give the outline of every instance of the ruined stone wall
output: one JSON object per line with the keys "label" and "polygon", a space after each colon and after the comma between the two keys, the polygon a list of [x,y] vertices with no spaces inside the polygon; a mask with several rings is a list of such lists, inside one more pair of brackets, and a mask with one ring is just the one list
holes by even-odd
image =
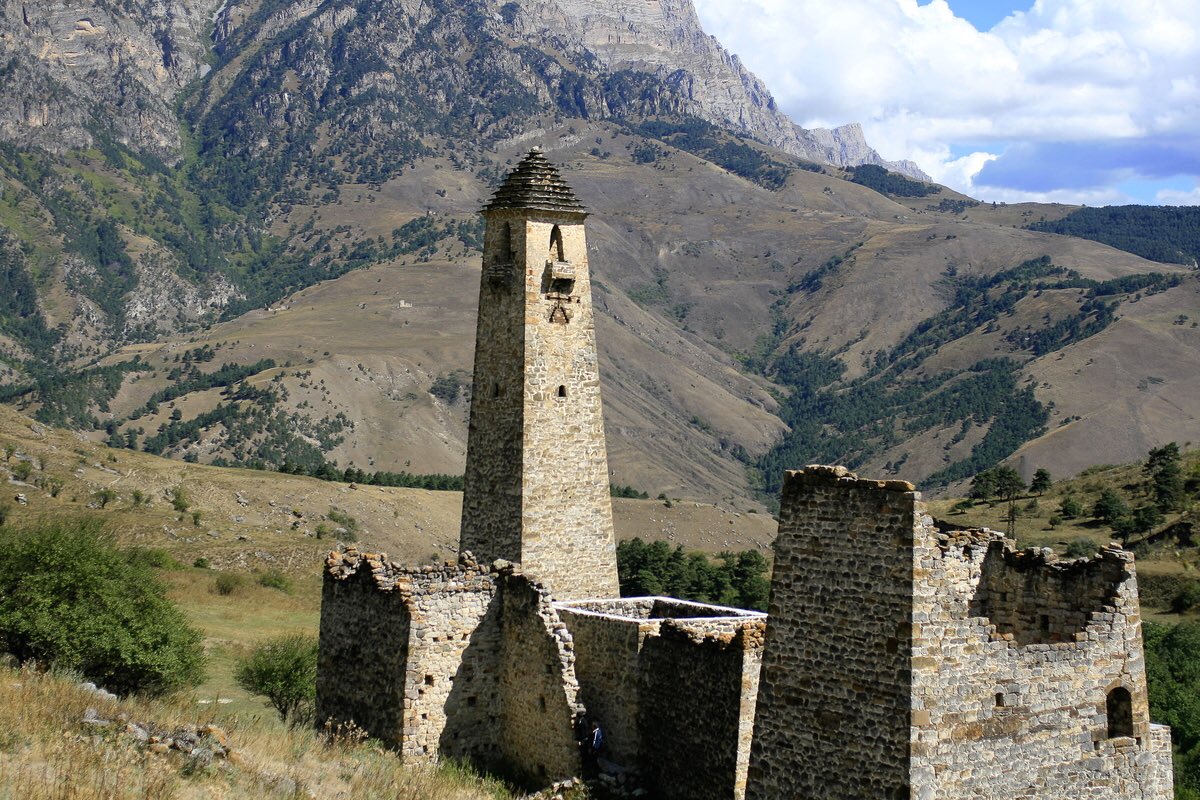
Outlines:
{"label": "ruined stone wall", "polygon": [[399,751],[404,760],[423,761],[449,755],[488,767],[500,763],[499,743],[492,730],[501,710],[499,679],[500,628],[494,576],[471,562],[407,571],[387,561],[386,555],[361,554],[352,548],[344,553],[332,553],[327,561],[323,587],[317,697],[318,722],[353,723]]}
{"label": "ruined stone wall", "polygon": [[659,633],[644,640],[639,679],[640,766],[643,783],[654,797],[694,800],[744,799],[762,650],[763,622],[668,620],[663,622]]}
{"label": "ruined stone wall", "polygon": [[1133,556],[1114,545],[1092,559],[1059,562],[1049,550],[1020,552],[1000,534],[988,531],[939,532],[912,487],[902,482],[861,481],[841,468],[809,468],[786,479],[747,798],[855,799],[864,798],[1020,800],[1168,800],[1173,794],[1168,730],[1150,724]]}
{"label": "ruined stone wall", "polygon": [[[583,221],[543,215],[529,218],[524,235],[526,272],[525,363],[525,462],[523,492],[524,541],[521,562],[526,572],[539,578],[560,599],[618,597],[616,557],[588,259]],[[571,282],[553,279],[559,243],[574,276]]]}
{"label": "ruined stone wall", "polygon": [[666,598],[634,598],[555,604],[574,641],[580,695],[589,715],[599,721],[607,734],[607,759],[626,768],[637,768],[650,795],[667,800],[743,797],[758,684],[765,616],[759,613]]}
{"label": "ruined stone wall", "polygon": [[[1136,580],[1132,555],[1115,547],[1092,558],[1060,563],[1045,551],[1018,552],[999,534],[988,532],[938,533],[918,503],[913,650],[913,780],[928,798],[987,797],[1085,798],[1167,800],[1172,797],[1169,746],[1159,728],[1150,725]],[[1128,690],[1131,701],[1128,730],[1110,731],[1106,700],[1112,690]]]}
{"label": "ruined stone wall", "polygon": [[432,570],[412,573],[409,605],[412,615],[405,684],[405,734],[401,755],[419,760],[448,756],[489,768],[501,763],[501,755],[492,728],[503,701],[498,679],[498,657],[500,638],[499,611],[494,577],[483,570]]}
{"label": "ruined stone wall", "polygon": [[526,228],[521,212],[501,210],[488,212],[485,239],[474,361],[474,378],[468,434],[468,455],[465,468],[460,550],[473,553],[485,565],[497,559],[521,561],[521,505],[524,423],[524,350],[525,312],[524,277],[517,251],[524,252]]}
{"label": "ruined stone wall", "polygon": [[623,618],[560,608],[559,612],[571,632],[576,654],[576,672],[580,685],[580,699],[590,717],[599,721],[605,733],[609,753],[605,756],[612,762],[628,767],[636,765],[639,751],[638,715],[640,710],[638,694],[641,645],[645,636],[658,630],[658,623],[645,622],[635,618]]}
{"label": "ruined stone wall", "polygon": [[566,625],[560,619],[543,587],[520,575],[507,574],[501,578],[501,628],[503,632],[499,683],[502,699],[501,724],[497,732],[505,762],[509,769],[536,787],[580,775],[580,754],[575,740],[574,721],[583,708],[579,705],[574,652]]}
{"label": "ruined stone wall", "polygon": [[794,797],[809,800],[892,799],[909,798],[910,664],[908,649],[912,620],[913,493],[908,483],[855,481],[842,469],[814,468],[785,477],[761,681],[746,798],[761,800]]}
{"label": "ruined stone wall", "polygon": [[316,721],[319,726],[329,722],[334,726],[352,721],[383,741],[397,745],[403,737],[406,665],[410,624],[410,615],[401,592],[381,589],[369,568],[361,569],[353,551],[344,558],[341,554],[331,558],[323,581],[317,679]]}

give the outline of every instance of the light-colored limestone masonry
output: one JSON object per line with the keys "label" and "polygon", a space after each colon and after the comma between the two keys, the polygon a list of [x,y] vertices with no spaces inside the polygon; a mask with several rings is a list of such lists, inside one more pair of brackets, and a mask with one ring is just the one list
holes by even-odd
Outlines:
{"label": "light-colored limestone masonry", "polygon": [[910,484],[860,480],[842,468],[812,467],[786,476],[747,798],[855,798],[1086,798],[1168,800],[1173,796],[1169,730],[1149,721],[1135,570],[1131,554],[1113,546],[1091,559],[1059,562],[1047,551],[1017,552],[1012,542],[992,531],[943,532],[936,527]]}
{"label": "light-colored limestone masonry", "polygon": [[523,160],[489,204],[459,562],[410,570],[354,548],[329,554],[324,575],[317,696],[318,724],[353,722],[412,763],[452,756],[540,788],[582,772],[575,728],[582,714],[602,722],[609,745],[603,763],[626,790],[661,800],[1171,800],[1171,732],[1150,722],[1133,556],[1114,546],[1087,560],[1059,561],[1048,551],[1020,551],[998,532],[941,530],[908,482],[861,480],[841,467],[810,467],[785,478],[769,615],[661,597],[619,599],[582,206],[538,150]]}
{"label": "light-colored limestone masonry", "polygon": [[499,558],[521,563],[563,599],[611,597],[617,595],[617,570],[585,227],[586,212],[554,168],[535,149],[508,177],[483,212],[486,224],[460,545],[486,563]]}

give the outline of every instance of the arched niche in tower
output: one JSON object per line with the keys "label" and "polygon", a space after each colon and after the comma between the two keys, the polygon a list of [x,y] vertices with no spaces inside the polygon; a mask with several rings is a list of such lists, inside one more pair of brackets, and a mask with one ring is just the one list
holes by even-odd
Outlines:
{"label": "arched niche in tower", "polygon": [[550,236],[549,259],[556,262],[566,262],[562,231],[559,225],[554,225]]}
{"label": "arched niche in tower", "polygon": [[1121,685],[1109,691],[1106,700],[1106,709],[1108,729],[1108,738],[1134,737],[1133,710],[1132,696],[1130,691]]}

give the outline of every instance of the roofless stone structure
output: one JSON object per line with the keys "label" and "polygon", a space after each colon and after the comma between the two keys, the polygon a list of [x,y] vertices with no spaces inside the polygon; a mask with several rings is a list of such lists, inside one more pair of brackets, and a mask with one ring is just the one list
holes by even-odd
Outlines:
{"label": "roofless stone structure", "polygon": [[459,562],[412,570],[353,548],[329,554],[323,584],[317,704],[318,725],[353,722],[412,762],[455,757],[540,787],[581,774],[574,724],[584,712],[600,720],[608,734],[608,782],[664,800],[1172,800],[1171,731],[1150,723],[1133,555],[1113,546],[1092,558],[1060,562],[1049,551],[1018,551],[1003,535],[989,531],[944,532],[934,525],[912,484],[860,479],[843,468],[814,466],[787,475],[781,505],[769,615],[665,598],[619,598],[582,204],[538,149],[520,163],[482,212],[487,220]]}

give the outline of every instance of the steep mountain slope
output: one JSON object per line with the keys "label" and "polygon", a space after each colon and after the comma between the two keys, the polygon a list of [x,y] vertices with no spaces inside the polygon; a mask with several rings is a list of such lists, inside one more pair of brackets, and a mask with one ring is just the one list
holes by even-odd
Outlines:
{"label": "steep mountain slope", "polygon": [[616,73],[625,70],[650,73],[685,99],[682,112],[752,137],[799,157],[843,167],[875,163],[927,181],[928,177],[912,162],[886,162],[866,143],[860,125],[852,124],[833,129],[802,129],[780,111],[765,84],[744,68],[738,57],[725,50],[715,38],[704,33],[691,0],[653,0],[649,2],[604,2],[600,0],[538,0],[526,3],[507,3],[501,10],[502,17],[528,42],[544,41],[552,37],[593,54],[605,68]]}
{"label": "steep mountain slope", "polygon": [[107,138],[167,161],[179,158],[182,142],[174,103],[181,89],[204,73],[208,47],[204,41],[216,3],[189,0],[155,3],[133,0],[103,0],[99,2],[63,1],[46,3],[6,2],[0,12],[0,52],[4,65],[0,71],[0,140],[24,147],[38,147],[58,153],[88,148]]}
{"label": "steep mountain slope", "polygon": [[[176,87],[184,119],[177,148],[161,136],[138,139],[137,114],[117,105],[108,129],[91,125],[99,106],[77,101],[89,116],[70,123],[89,134],[60,152],[0,146],[0,270],[10,290],[0,300],[0,346],[7,353],[4,398],[49,423],[80,428],[109,443],[201,462],[248,464],[325,475],[346,471],[458,475],[462,465],[481,226],[476,212],[499,177],[534,143],[543,144],[588,206],[613,482],[675,497],[770,498],[781,469],[813,461],[842,461],[867,471],[948,484],[1018,452],[1030,469],[1051,461],[1061,474],[1092,462],[1133,459],[1156,441],[1193,438],[1197,409],[1189,370],[1196,359],[1195,274],[1090,242],[1018,229],[1035,218],[1061,219],[1067,207],[991,206],[869,167],[839,169],[871,154],[809,150],[754,78],[699,29],[689,5],[668,1],[610,9],[582,0],[516,4],[403,0],[363,3],[250,1],[224,6],[216,16],[211,71],[180,56],[178,72],[133,72],[146,95],[139,112],[155,120]],[[88,73],[63,66],[63,82],[96,76],[71,97],[110,90],[91,59]],[[166,8],[173,30],[199,30],[202,13]],[[141,19],[135,6],[124,7],[111,30]],[[1171,356],[1160,360],[1132,356],[1147,347]],[[1092,370],[1087,360],[1122,365],[1116,370]],[[40,65],[23,49],[13,64]],[[1121,424],[1137,436],[1110,435]]]}
{"label": "steep mountain slope", "polygon": [[[1136,457],[1150,443],[1198,434],[1189,374],[1166,365],[1194,363],[1200,345],[1196,329],[1172,323],[1195,300],[1193,274],[1078,239],[1033,233],[988,221],[963,221],[959,216],[905,208],[883,195],[833,176],[796,169],[778,191],[767,190],[687,153],[666,148],[651,167],[630,156],[644,140],[603,124],[573,123],[541,137],[594,214],[589,223],[613,481],[652,493],[705,497],[745,496],[758,469],[770,490],[780,469],[815,460],[845,460],[868,472],[955,481],[1026,446],[1027,470],[1046,465],[1063,475],[1094,462]],[[281,226],[309,218],[348,241],[372,241],[424,206],[430,215],[416,218],[434,232],[426,249],[303,291],[270,308],[166,344],[137,346],[108,363],[138,355],[158,371],[133,373],[107,405],[117,422],[107,437],[191,459],[319,465],[321,457],[369,471],[459,474],[462,464],[479,259],[453,233],[489,191],[447,161],[433,159],[378,187],[345,187],[341,206],[294,209]],[[1097,358],[1119,332],[1132,351],[1156,340],[1163,325],[1134,322],[1154,307],[1176,349],[1161,363],[1147,358],[1121,372],[1069,371],[1055,366]],[[289,442],[266,425],[231,436],[227,425],[204,413],[273,391],[269,406],[308,440]],[[214,375],[221,364],[242,364],[251,377],[197,384],[192,372]],[[1115,409],[1130,409],[1141,431],[1136,437],[1096,436],[1088,432],[1130,422]],[[1171,416],[1145,400],[1157,394],[1179,404]],[[1070,431],[1071,450],[1040,444],[1043,427],[1050,442]],[[496,159],[517,158],[525,144],[500,149]],[[208,346],[206,362],[193,355]]]}

